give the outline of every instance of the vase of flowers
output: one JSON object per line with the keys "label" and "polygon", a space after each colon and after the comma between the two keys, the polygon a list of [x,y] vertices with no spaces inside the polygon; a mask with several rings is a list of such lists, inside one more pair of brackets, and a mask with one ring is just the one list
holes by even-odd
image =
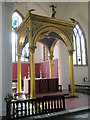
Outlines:
{"label": "vase of flowers", "polygon": [[5,98],[6,103],[8,101],[12,101],[13,97],[12,94],[9,93]]}

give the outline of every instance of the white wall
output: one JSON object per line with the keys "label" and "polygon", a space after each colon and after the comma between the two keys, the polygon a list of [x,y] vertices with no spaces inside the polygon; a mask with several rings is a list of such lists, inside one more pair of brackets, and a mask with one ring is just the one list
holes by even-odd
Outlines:
{"label": "white wall", "polygon": [[61,53],[60,58],[61,56],[61,61],[59,61],[61,66],[61,71],[62,83],[63,89],[67,89],[69,81],[70,81],[70,74],[69,61],[69,55],[67,49],[67,48],[63,42],[61,40],[60,42],[61,50],[60,48]]}
{"label": "white wall", "polygon": [[68,84],[70,80],[70,76],[69,78],[70,74],[69,63],[69,55],[67,49],[67,48],[63,42],[59,40],[56,45],[54,49],[54,59],[58,58],[58,70],[59,84],[62,84],[63,89],[68,89]]}
{"label": "white wall", "polygon": [[37,47],[35,51],[35,63],[39,63],[43,61],[43,55],[42,51],[43,49],[43,45],[41,43],[37,43]]}
{"label": "white wall", "polygon": [[75,79],[75,83],[78,84],[82,84],[83,82],[83,78],[86,77],[88,78],[88,67],[86,66],[76,67],[75,65],[74,69]]}
{"label": "white wall", "polygon": [[16,3],[14,6],[14,10],[16,10],[16,9],[20,11],[23,15],[24,17],[28,12],[28,10],[33,9],[34,9],[36,10],[31,12],[34,14],[38,14],[39,15],[46,16],[50,17],[51,15],[51,10],[49,6],[50,3],[44,2],[46,3],[38,2],[37,3],[35,2],[30,3],[32,2],[22,2],[20,3]]}

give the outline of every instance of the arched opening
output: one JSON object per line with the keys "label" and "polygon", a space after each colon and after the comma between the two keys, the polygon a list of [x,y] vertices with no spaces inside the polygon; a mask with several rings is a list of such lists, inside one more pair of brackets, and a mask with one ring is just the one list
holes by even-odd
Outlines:
{"label": "arched opening", "polygon": [[[54,26],[50,25],[51,26],[43,26],[39,29],[37,30],[33,37],[34,45],[36,45],[36,42],[40,40],[40,38],[41,40],[43,35],[43,38],[48,38],[49,40],[50,37],[54,38],[51,44],[52,44],[55,39],[55,38],[61,39],[67,46],[68,50],[73,50],[73,44],[69,37],[69,35],[62,29],[58,27],[53,25]],[[52,36],[52,31],[54,34],[54,36]],[[55,35],[55,33],[56,33],[56,34]],[[45,35],[44,36],[44,34],[45,34]],[[50,34],[51,34],[51,35],[50,36]],[[48,37],[48,35],[49,35],[49,36]],[[56,35],[57,35],[57,36],[56,37]],[[59,38],[59,37],[60,37],[61,38]],[[50,49],[50,48],[49,47],[49,49]]]}
{"label": "arched opening", "polygon": [[17,10],[15,10],[12,16],[12,62],[18,61],[17,60],[17,41],[18,43],[17,39],[17,35],[15,33],[15,28],[19,26],[23,20],[23,15],[21,15],[21,13]]}
{"label": "arched opening", "polygon": [[74,28],[73,40],[74,46],[74,50],[75,50],[73,54],[73,59],[74,65],[80,66],[84,66],[87,65],[87,53],[86,40],[84,32],[80,24],[79,23],[78,21],[76,25]]}
{"label": "arched opening", "polygon": [[[50,30],[48,26],[46,30],[46,27],[44,32],[44,30],[40,30],[43,32],[38,31],[41,33],[39,34],[38,32],[39,37],[35,36],[37,37],[37,41],[40,41],[44,43],[44,45],[45,43],[48,48],[49,53],[53,53],[54,51],[55,46],[57,42],[58,41],[62,41],[65,45],[64,44],[67,55],[68,54],[68,59],[69,59],[69,55],[67,52],[69,50],[73,51],[73,43],[70,42],[68,37],[66,37],[66,34],[62,33],[61,32],[61,31],[55,29],[55,31],[52,30],[51,32],[51,28]],[[59,84],[62,83],[62,79],[61,81],[62,78],[60,76],[63,76],[61,74],[57,74],[59,75],[60,78],[59,79]],[[65,70],[67,67],[65,69],[65,65],[63,69],[62,68],[63,65],[60,66],[60,64],[59,62],[59,67],[61,67],[62,71],[65,73]],[[68,77],[67,79],[66,77],[67,85],[68,87],[68,83],[70,79],[70,78],[68,73]],[[63,81],[64,88],[67,86],[65,85],[64,84],[64,80]],[[60,69],[59,70],[59,72],[61,72]],[[54,25],[53,28],[54,30]],[[53,70],[53,65],[52,68]],[[69,65],[68,68],[69,70]],[[69,60],[67,61],[69,62]],[[65,64],[64,62],[63,64]],[[63,70],[64,68],[64,72]],[[65,79],[64,77],[63,80],[64,79]],[[56,32],[57,31],[59,32]],[[59,59],[60,61],[60,58]]]}

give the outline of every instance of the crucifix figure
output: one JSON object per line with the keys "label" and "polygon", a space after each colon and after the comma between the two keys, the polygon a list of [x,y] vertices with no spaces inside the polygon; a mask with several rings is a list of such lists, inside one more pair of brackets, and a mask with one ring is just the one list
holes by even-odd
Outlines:
{"label": "crucifix figure", "polygon": [[49,6],[52,8],[52,18],[55,18],[56,10],[55,11],[56,6],[52,4],[52,5]]}

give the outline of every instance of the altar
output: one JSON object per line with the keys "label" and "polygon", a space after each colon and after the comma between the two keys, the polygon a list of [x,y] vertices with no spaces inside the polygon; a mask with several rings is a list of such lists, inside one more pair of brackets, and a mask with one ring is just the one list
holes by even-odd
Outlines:
{"label": "altar", "polygon": [[[35,86],[36,90],[35,88],[36,94],[47,93],[57,92],[58,90],[58,78],[35,78]],[[25,78],[24,81],[24,92],[30,94],[30,79],[29,78]]]}

